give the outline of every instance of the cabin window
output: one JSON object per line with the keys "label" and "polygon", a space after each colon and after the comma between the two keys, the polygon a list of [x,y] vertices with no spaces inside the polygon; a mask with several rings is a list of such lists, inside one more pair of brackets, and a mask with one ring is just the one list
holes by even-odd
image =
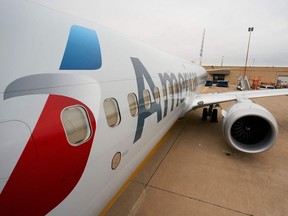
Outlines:
{"label": "cabin window", "polygon": [[138,105],[137,96],[133,93],[129,93],[127,98],[128,100],[130,111],[131,116],[136,116],[138,113]]}
{"label": "cabin window", "polygon": [[172,86],[169,84],[168,83],[169,95],[172,95],[173,93],[173,86]]}
{"label": "cabin window", "polygon": [[197,86],[198,82],[197,84],[198,80],[197,77],[194,77],[193,80],[193,86],[194,86],[193,90],[195,90]]}
{"label": "cabin window", "polygon": [[178,88],[179,90],[178,83],[176,81],[174,84],[174,93],[177,94],[179,93]]}
{"label": "cabin window", "polygon": [[117,101],[113,98],[107,98],[109,99],[105,99],[103,104],[107,122],[110,127],[112,127],[116,126],[120,123],[121,119],[119,108]]}
{"label": "cabin window", "polygon": [[146,89],[143,90],[144,103],[145,107],[147,110],[150,109],[151,105],[151,101],[150,92]]}
{"label": "cabin window", "polygon": [[193,80],[194,79],[190,78],[189,81],[190,92],[192,92],[194,87],[193,86]]}
{"label": "cabin window", "polygon": [[156,87],[154,89],[154,95],[155,101],[158,105],[160,102],[160,94],[159,89],[160,88]]}
{"label": "cabin window", "polygon": [[184,80],[182,82],[182,92],[184,92],[186,88],[185,84],[186,84]]}
{"label": "cabin window", "polygon": [[174,92],[173,99],[176,100],[174,104],[174,107],[177,107],[178,105],[177,95],[178,93],[178,83],[175,81],[172,82],[174,83],[173,88]]}
{"label": "cabin window", "polygon": [[122,158],[121,153],[122,152],[118,152],[113,156],[111,164],[111,169],[114,170],[118,167],[121,161],[121,156]]}
{"label": "cabin window", "polygon": [[196,89],[197,83],[196,77],[193,77],[192,80],[192,86],[193,86],[192,90],[194,91]]}
{"label": "cabin window", "polygon": [[186,90],[187,93],[189,90],[189,81],[188,78],[185,82]]}
{"label": "cabin window", "polygon": [[82,144],[90,138],[91,134],[91,127],[89,119],[86,110],[81,106],[72,106],[74,107],[69,107],[63,110],[61,114],[61,119],[67,139],[70,144],[74,146],[77,146]]}
{"label": "cabin window", "polygon": [[163,97],[166,98],[167,96],[166,88],[163,84],[162,88],[163,92]]}

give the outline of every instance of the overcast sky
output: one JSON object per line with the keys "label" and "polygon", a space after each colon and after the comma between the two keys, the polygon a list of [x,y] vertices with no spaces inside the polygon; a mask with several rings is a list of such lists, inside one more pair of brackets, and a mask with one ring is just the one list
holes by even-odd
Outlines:
{"label": "overcast sky", "polygon": [[165,51],[183,58],[199,62],[199,55],[204,27],[206,30],[205,42],[204,44],[203,65],[220,65],[223,56],[223,65],[244,65],[246,56],[249,35],[248,31],[248,27],[254,27],[251,37],[248,65],[263,66],[288,66],[288,4],[287,0],[197,0],[73,0],[49,0],[31,0],[41,2],[47,6],[88,19],[130,36]]}

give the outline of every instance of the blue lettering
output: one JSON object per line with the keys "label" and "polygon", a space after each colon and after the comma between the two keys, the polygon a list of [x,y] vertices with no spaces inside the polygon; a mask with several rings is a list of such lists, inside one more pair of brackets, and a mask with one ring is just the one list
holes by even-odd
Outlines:
{"label": "blue lettering", "polygon": [[[138,92],[139,104],[139,112],[137,122],[137,127],[133,143],[137,142],[141,138],[143,131],[145,120],[153,114],[156,113],[157,117],[157,123],[162,120],[162,113],[161,102],[156,104],[156,99],[154,93],[155,85],[149,73],[145,67],[138,58],[130,57],[135,71]],[[188,96],[188,91],[192,92],[197,86],[196,74],[188,73],[178,73],[178,80],[174,73],[159,73],[158,75],[162,85],[164,106],[163,114],[163,118],[167,116],[168,112],[168,101],[172,96],[170,112],[181,103],[184,102],[185,97]],[[143,93],[145,89],[145,80],[147,84],[154,99],[152,100],[150,108],[148,110],[145,106],[144,95]]]}
{"label": "blue lettering", "polygon": [[[144,66],[140,61],[139,59],[130,57],[135,71],[137,83],[138,90],[139,104],[139,113],[138,117],[137,128],[134,139],[134,143],[139,139],[141,138],[143,130],[145,119],[151,115],[156,112],[157,114],[157,122],[161,121],[162,117],[162,114],[161,103],[157,104],[155,101],[155,97],[153,93],[154,91],[155,85],[150,75]],[[151,104],[150,108],[148,110],[145,108],[143,92],[145,88],[144,82],[144,78],[148,84],[153,96],[154,100]]]}

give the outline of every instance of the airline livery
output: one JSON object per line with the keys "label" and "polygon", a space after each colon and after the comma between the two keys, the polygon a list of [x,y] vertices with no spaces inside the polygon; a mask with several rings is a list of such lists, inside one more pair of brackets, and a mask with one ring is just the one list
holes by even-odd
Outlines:
{"label": "airline livery", "polygon": [[53,10],[30,1],[2,0],[0,10],[0,69],[1,73],[0,90],[0,215],[99,215],[114,196],[178,118],[183,117],[190,109],[203,108],[203,119],[208,117],[217,118],[217,104],[227,101],[237,101],[228,111],[222,110],[224,138],[229,145],[243,152],[256,153],[265,151],[272,147],[277,137],[278,131],[277,123],[271,113],[264,108],[252,102],[250,98],[288,94],[288,90],[273,90],[234,92],[207,94],[200,93],[207,76],[205,69],[188,61],[172,56],[97,25],[91,22]]}

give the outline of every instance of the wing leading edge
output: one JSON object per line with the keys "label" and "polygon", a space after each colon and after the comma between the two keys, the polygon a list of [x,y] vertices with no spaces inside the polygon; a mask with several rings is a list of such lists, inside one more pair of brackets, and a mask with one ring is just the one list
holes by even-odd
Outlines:
{"label": "wing leading edge", "polygon": [[253,90],[245,91],[233,91],[229,92],[213,93],[198,94],[193,101],[192,106],[193,109],[200,107],[202,107],[208,105],[221,103],[230,101],[248,99],[264,97],[275,96],[288,95],[288,89],[277,89],[273,90],[261,90],[257,91]]}

